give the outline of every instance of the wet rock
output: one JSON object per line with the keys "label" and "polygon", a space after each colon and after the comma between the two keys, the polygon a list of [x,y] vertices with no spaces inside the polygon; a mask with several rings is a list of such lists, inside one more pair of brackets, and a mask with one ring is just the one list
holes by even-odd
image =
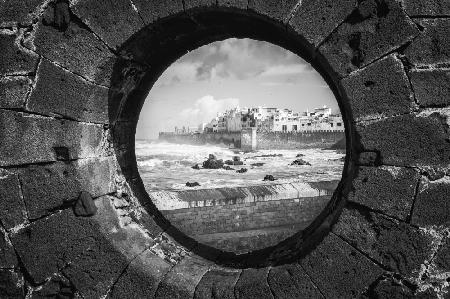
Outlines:
{"label": "wet rock", "polygon": [[293,161],[290,165],[297,165],[301,166],[306,165],[306,166],[310,166],[312,165],[308,162],[302,159],[297,159]]}
{"label": "wet rock", "polygon": [[243,161],[241,161],[239,156],[235,156],[234,155],[233,160],[227,160],[226,159],[225,164],[230,165],[239,165],[239,166],[244,164]]}
{"label": "wet rock", "polygon": [[214,154],[210,154],[208,160],[204,161],[203,164],[203,168],[208,169],[219,169],[223,167],[224,165],[224,163],[222,159],[217,159]]}
{"label": "wet rock", "polygon": [[305,156],[306,155],[300,153],[296,155],[296,158],[300,158]]}
{"label": "wet rock", "polygon": [[264,181],[275,181],[276,179],[272,176],[274,175],[266,175],[263,180]]}
{"label": "wet rock", "polygon": [[228,170],[235,170],[235,169],[227,165],[228,166],[224,166],[223,169]]}
{"label": "wet rock", "polygon": [[242,168],[239,170],[237,170],[237,173],[245,173],[249,170],[246,168]]}
{"label": "wet rock", "polygon": [[97,207],[96,207],[93,199],[90,193],[83,191],[82,191],[79,196],[73,208],[75,216],[82,216],[87,217],[95,215],[97,211]]}
{"label": "wet rock", "polygon": [[192,182],[187,182],[186,185],[188,187],[196,187],[201,185],[197,182],[190,183]]}
{"label": "wet rock", "polygon": [[261,167],[266,163],[257,162],[259,163],[255,163],[251,164],[251,166],[256,167]]}
{"label": "wet rock", "polygon": [[196,164],[190,168],[194,169],[199,170],[200,168],[198,164]]}

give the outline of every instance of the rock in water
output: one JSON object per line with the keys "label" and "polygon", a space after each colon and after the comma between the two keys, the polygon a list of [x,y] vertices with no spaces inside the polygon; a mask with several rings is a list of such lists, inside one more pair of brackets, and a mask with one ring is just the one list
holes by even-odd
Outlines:
{"label": "rock in water", "polygon": [[201,185],[197,182],[192,182],[194,183],[187,182],[186,185],[188,187],[196,187]]}
{"label": "rock in water", "polygon": [[304,156],[305,155],[300,153],[296,155],[297,158],[304,157]]}
{"label": "rock in water", "polygon": [[223,161],[224,160],[219,159],[221,160],[216,159],[216,157],[214,155],[210,154],[208,160],[204,161],[203,164],[203,168],[208,169],[218,169],[222,168],[224,164]]}
{"label": "rock in water", "polygon": [[229,167],[231,166],[226,165],[228,166],[224,166],[223,169],[228,170],[234,170],[236,169]]}
{"label": "rock in water", "polygon": [[200,168],[198,164],[194,164],[196,165],[192,166],[192,170],[193,169],[199,170]]}
{"label": "rock in water", "polygon": [[310,166],[312,165],[308,162],[302,159],[297,159],[290,164],[292,165],[306,165]]}
{"label": "rock in water", "polygon": [[82,191],[79,196],[73,207],[74,215],[79,216],[87,217],[95,215],[97,211],[97,207],[96,207],[93,199],[90,193],[86,192],[87,191]]}
{"label": "rock in water", "polygon": [[266,175],[263,180],[264,181],[275,181],[276,179],[272,176],[274,175]]}
{"label": "rock in water", "polygon": [[248,169],[244,168],[239,169],[241,170],[237,170],[237,173],[244,173],[248,171]]}
{"label": "rock in water", "polygon": [[256,167],[261,167],[266,163],[257,162],[259,163],[254,163],[250,165]]}

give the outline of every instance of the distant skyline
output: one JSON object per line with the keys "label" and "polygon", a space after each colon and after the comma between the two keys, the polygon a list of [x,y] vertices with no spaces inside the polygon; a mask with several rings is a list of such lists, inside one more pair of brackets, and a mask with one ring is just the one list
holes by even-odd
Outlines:
{"label": "distant skyline", "polygon": [[136,134],[136,139],[156,139],[159,131],[173,131],[175,126],[196,126],[201,123],[208,122],[220,112],[236,107],[256,107],[261,106],[287,108],[300,112],[325,105],[333,109],[333,112],[339,112],[337,102],[331,90],[319,73],[304,60],[295,54],[285,49],[266,42],[247,39],[237,39],[233,38],[212,43],[199,48],[183,56],[169,67],[156,82],[148,96],[141,112]]}

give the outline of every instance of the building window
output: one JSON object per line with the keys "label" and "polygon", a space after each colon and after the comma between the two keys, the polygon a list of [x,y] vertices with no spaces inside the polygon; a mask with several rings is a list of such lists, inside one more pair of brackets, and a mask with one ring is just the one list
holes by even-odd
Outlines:
{"label": "building window", "polygon": [[297,125],[293,125],[292,128],[293,131],[297,131],[298,130]]}
{"label": "building window", "polygon": [[338,128],[339,127],[342,126],[342,123],[337,123]]}
{"label": "building window", "polygon": [[287,125],[282,125],[282,131],[285,132],[287,131]]}

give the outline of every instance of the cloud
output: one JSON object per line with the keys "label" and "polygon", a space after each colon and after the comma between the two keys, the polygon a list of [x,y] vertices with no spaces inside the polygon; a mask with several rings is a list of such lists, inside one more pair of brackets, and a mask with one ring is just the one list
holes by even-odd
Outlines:
{"label": "cloud", "polygon": [[193,125],[197,125],[201,123],[206,123],[210,121],[220,112],[224,112],[225,110],[233,108],[239,105],[240,101],[239,99],[235,98],[215,99],[212,95],[207,95],[196,100],[193,107],[182,110],[179,114],[179,121],[178,123],[192,126]]}

